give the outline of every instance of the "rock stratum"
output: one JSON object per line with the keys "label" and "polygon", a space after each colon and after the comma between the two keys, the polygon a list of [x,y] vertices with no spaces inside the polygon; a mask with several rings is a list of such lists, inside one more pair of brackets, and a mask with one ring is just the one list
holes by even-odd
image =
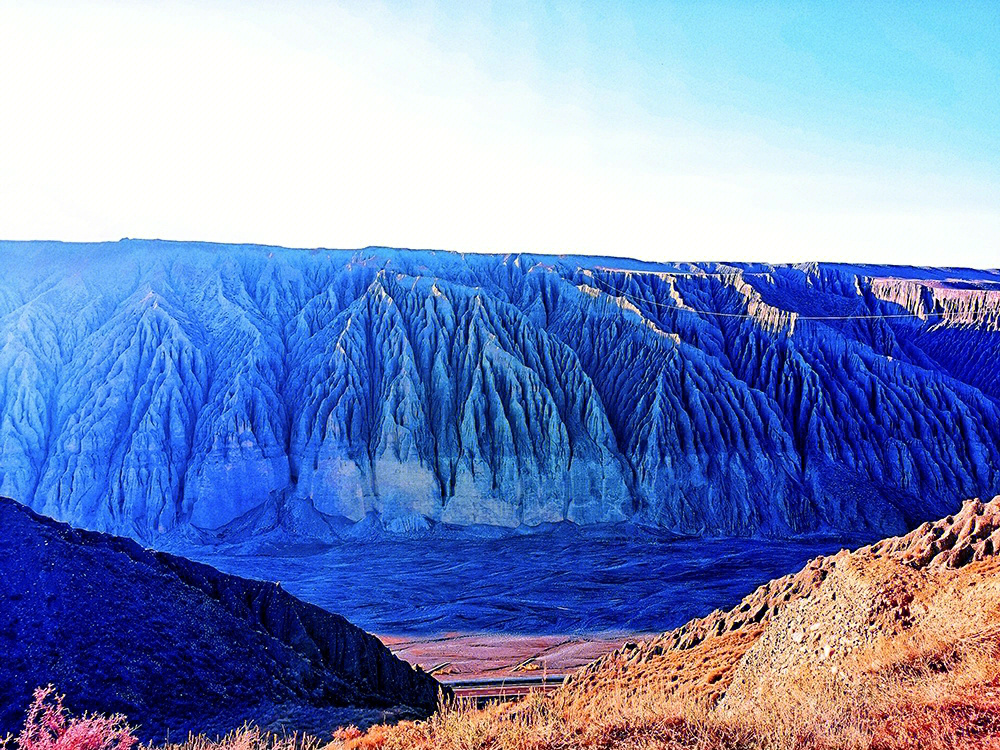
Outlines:
{"label": "rock stratum", "polygon": [[397,250],[319,251],[130,240],[109,244],[0,243],[5,266],[0,292],[0,491],[62,521],[148,540],[174,535],[204,541],[299,537],[333,539],[355,528],[415,534],[433,525],[528,527],[563,521],[586,524],[628,521],[694,534],[781,536],[818,531],[898,533],[944,513],[958,499],[1000,492],[1000,276],[998,272],[894,267],[658,264],[575,256],[479,255]]}
{"label": "rock stratum", "polygon": [[278,730],[303,730],[324,734],[339,724],[380,721],[388,717],[424,717],[437,706],[439,686],[434,679],[395,657],[380,641],[340,617],[290,596],[277,584],[238,578],[180,557],[146,550],[130,539],[77,529],[38,515],[9,499],[0,498],[0,734],[18,733],[34,687],[56,684],[75,711],[122,712],[137,725],[142,739],[185,738],[189,732],[223,733],[250,721]]}

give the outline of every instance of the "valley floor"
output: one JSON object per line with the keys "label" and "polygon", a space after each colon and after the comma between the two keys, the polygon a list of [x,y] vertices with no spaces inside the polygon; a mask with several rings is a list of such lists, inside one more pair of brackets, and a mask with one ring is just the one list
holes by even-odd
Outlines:
{"label": "valley floor", "polygon": [[650,634],[609,634],[514,636],[492,634],[448,633],[437,636],[380,636],[380,640],[388,646],[396,656],[421,667],[446,684],[476,680],[499,680],[532,677],[549,680],[563,677],[621,646],[623,642],[648,637]]}
{"label": "valley floor", "polygon": [[[442,538],[429,541],[402,537],[347,542],[319,549],[311,554],[245,554],[236,549],[197,547],[179,551],[187,557],[242,577],[281,582],[283,590],[337,614],[393,643],[428,644],[420,650],[442,648],[426,658],[457,662],[455,648],[470,645],[490,663],[493,656],[477,645],[482,641],[515,644],[514,650],[528,659],[536,641],[546,644],[560,643],[566,638],[619,645],[631,634],[664,632],[720,607],[729,608],[755,587],[804,565],[810,559],[874,541],[871,537],[819,537],[787,540],[730,538],[701,539],[651,533],[618,533],[613,529],[563,528],[552,531],[493,539]],[[415,660],[429,668],[423,656]]]}

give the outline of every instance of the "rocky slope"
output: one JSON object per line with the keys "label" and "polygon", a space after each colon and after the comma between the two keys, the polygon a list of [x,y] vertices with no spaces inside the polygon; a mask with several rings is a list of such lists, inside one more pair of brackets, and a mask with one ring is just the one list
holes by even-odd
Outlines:
{"label": "rocky slope", "polygon": [[941,514],[959,498],[1000,492],[1000,423],[996,371],[1000,346],[1000,273],[887,267],[648,264],[607,258],[473,255],[393,250],[319,251],[139,241],[106,244],[0,243],[6,262],[0,308],[0,491],[64,521],[147,540],[173,534],[189,539],[334,538],[359,521],[370,531],[413,532],[434,524],[518,526],[633,521],[695,534],[786,534],[843,529],[897,533]]}
{"label": "rocky slope", "polygon": [[0,498],[0,736],[17,731],[34,687],[55,684],[75,710],[122,712],[139,725],[142,739],[185,736],[190,731],[213,733],[230,730],[249,720],[276,728],[326,733],[337,724],[382,721],[386,716],[425,716],[436,708],[439,685],[430,677],[393,656],[382,643],[340,617],[294,598],[277,584],[241,579],[179,557],[148,551],[129,539],[75,529],[37,515],[11,500]]}
{"label": "rocky slope", "polygon": [[988,502],[968,500],[958,513],[919,527],[905,536],[889,538],[855,551],[815,559],[800,571],[762,585],[731,610],[715,612],[647,642],[630,644],[596,661],[567,680],[569,691],[598,693],[623,687],[698,698],[730,716],[761,709],[761,695],[777,695],[788,701],[800,700],[807,691],[857,688],[886,664],[928,657],[933,671],[945,672],[949,658],[957,658],[957,642],[971,640],[989,650],[991,663],[1000,666],[1000,495]]}

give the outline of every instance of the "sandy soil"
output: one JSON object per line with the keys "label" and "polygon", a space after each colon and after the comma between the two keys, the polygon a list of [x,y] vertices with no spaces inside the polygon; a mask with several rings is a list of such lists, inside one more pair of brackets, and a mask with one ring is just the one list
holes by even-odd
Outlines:
{"label": "sandy soil", "polygon": [[447,633],[434,636],[378,636],[398,657],[420,666],[443,682],[534,676],[563,676],[620,647],[625,642],[648,637],[648,634],[619,634],[539,636],[457,633]]}

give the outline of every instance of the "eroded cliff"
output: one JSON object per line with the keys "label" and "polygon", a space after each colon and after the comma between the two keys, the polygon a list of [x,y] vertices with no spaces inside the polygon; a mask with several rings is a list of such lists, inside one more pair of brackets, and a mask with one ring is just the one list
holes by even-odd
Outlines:
{"label": "eroded cliff", "polygon": [[995,372],[1000,351],[1000,276],[992,272],[847,266],[657,265],[608,258],[470,255],[396,250],[322,251],[138,241],[105,244],[2,243],[8,262],[0,302],[0,491],[63,520],[144,539],[196,529],[218,530],[207,538],[241,538],[264,527],[280,534],[332,538],[353,522],[404,533],[432,524],[532,526],[548,522],[640,522],[696,534],[784,534],[845,529],[894,533],[944,513],[950,502],[1000,490],[1000,417]]}

